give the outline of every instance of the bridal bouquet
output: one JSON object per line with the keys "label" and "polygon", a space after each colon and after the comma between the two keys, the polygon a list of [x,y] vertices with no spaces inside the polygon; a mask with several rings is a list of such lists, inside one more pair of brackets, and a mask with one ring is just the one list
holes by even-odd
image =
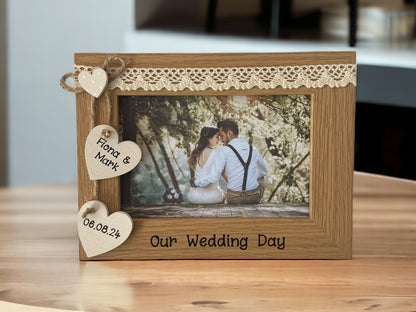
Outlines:
{"label": "bridal bouquet", "polygon": [[173,188],[170,188],[166,190],[163,196],[163,199],[165,203],[178,203],[182,202],[183,198],[183,196],[179,189],[177,190]]}

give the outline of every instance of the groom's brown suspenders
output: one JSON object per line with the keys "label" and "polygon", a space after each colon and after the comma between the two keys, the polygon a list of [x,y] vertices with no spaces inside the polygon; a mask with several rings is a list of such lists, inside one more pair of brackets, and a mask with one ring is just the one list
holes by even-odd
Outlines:
{"label": "groom's brown suspenders", "polygon": [[228,147],[234,152],[244,168],[244,177],[243,181],[242,190],[244,193],[246,190],[247,179],[248,173],[248,169],[251,161],[252,155],[252,150],[253,148],[251,144],[249,154],[247,161],[248,162],[244,162],[241,156],[237,151],[232,145],[228,144],[229,145],[225,145]]}

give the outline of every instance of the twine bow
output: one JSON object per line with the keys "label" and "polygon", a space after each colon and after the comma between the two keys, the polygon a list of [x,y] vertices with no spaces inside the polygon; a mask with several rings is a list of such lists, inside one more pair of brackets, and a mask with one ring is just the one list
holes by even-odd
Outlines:
{"label": "twine bow", "polygon": [[[103,66],[104,70],[105,70],[109,73],[110,77],[109,76],[109,81],[111,81],[115,79],[123,73],[126,68],[126,63],[124,59],[118,56],[114,55],[109,57],[104,61]],[[110,69],[109,64],[114,61],[118,61],[122,64],[121,65],[120,67],[111,67]]]}
{"label": "twine bow", "polygon": [[[126,63],[124,59],[118,56],[114,55],[107,58],[105,60],[102,67],[107,73],[108,79],[108,84],[113,80],[120,76],[124,71],[126,67]],[[60,82],[61,87],[65,90],[77,94],[85,91],[84,90],[79,83],[77,75],[75,72],[70,72],[65,74],[61,77]],[[91,129],[95,128],[96,118],[96,99],[93,95],[90,98],[90,108],[91,112],[90,117],[90,121]],[[105,90],[104,94],[106,102],[107,112],[107,124],[109,124],[111,119],[112,110],[112,106],[111,101],[108,90]],[[93,198],[98,200],[98,181],[94,179],[93,184]],[[110,64],[114,61],[119,61],[122,65],[118,67],[110,67]],[[73,82],[73,86],[68,85],[66,81],[68,78],[72,78]]]}
{"label": "twine bow", "polygon": [[[107,73],[108,77],[108,81],[110,82],[115,79],[123,73],[126,67],[126,63],[124,59],[118,56],[114,55],[107,58],[105,60],[102,67]],[[77,76],[75,72],[70,72],[63,75],[60,80],[60,84],[63,89],[69,92],[76,93],[80,93],[84,91],[84,90],[79,83]],[[118,67],[109,67],[109,64],[114,61],[118,61],[122,64]],[[74,84],[75,85],[71,86],[67,84],[67,78],[72,78]]]}

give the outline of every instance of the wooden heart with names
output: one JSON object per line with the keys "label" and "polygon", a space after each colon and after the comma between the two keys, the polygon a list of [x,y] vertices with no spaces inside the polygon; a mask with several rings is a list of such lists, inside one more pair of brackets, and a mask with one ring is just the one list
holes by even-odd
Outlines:
{"label": "wooden heart with names", "polygon": [[88,173],[91,180],[97,180],[109,178],[122,175],[133,169],[139,162],[141,160],[142,154],[140,147],[134,141],[124,141],[119,143],[119,137],[117,131],[109,125],[100,125],[93,128],[90,132],[86,140],[85,149],[85,156]]}

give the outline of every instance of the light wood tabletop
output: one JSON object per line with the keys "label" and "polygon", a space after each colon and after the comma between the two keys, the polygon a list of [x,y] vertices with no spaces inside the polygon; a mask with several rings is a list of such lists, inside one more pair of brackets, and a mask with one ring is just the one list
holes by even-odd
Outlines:
{"label": "light wood tabletop", "polygon": [[75,184],[19,187],[0,190],[0,311],[210,311],[216,309],[227,311],[416,311],[416,182],[355,172],[354,181],[353,224],[353,260],[238,260],[134,261],[80,262],[78,258],[77,221],[77,193]]}

